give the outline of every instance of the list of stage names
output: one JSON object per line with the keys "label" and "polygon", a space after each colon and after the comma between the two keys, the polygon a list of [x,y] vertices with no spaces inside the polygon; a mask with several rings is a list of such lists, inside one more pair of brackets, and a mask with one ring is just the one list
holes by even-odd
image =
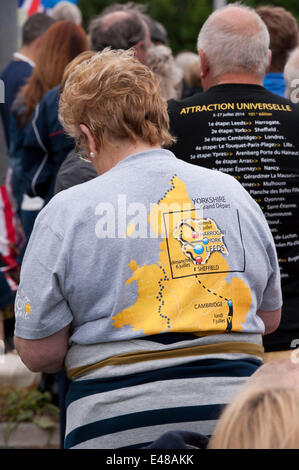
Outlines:
{"label": "list of stage names", "polygon": [[[298,217],[299,183],[299,175],[294,170],[298,164],[299,151],[294,146],[283,134],[280,121],[274,117],[272,111],[291,112],[290,106],[274,105],[267,103],[250,103],[256,105],[243,112],[239,103],[232,103],[233,106],[229,107],[229,103],[222,103],[222,111],[213,112],[208,124],[209,132],[203,137],[190,156],[190,163],[198,163],[213,169],[232,175],[241,183],[260,206],[266,217],[274,238],[278,252],[283,253],[285,248],[298,247],[298,256],[290,257],[280,256],[281,274],[283,278],[287,278],[288,274],[283,268],[283,264],[299,261],[299,237],[298,230],[292,230],[293,224],[288,222]],[[186,113],[193,113],[206,111],[201,107],[184,108]],[[247,103],[241,103],[244,107]]]}

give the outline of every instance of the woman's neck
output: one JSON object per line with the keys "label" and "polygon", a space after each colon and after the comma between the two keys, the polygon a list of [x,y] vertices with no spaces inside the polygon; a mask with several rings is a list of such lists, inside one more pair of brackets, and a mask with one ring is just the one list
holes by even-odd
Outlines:
{"label": "woman's neck", "polygon": [[161,148],[159,145],[152,145],[144,141],[140,140],[135,143],[131,143],[130,141],[126,141],[118,140],[120,141],[115,141],[99,151],[99,154],[95,156],[94,160],[92,162],[98,174],[100,175],[110,170],[121,161],[131,155],[138,153]]}

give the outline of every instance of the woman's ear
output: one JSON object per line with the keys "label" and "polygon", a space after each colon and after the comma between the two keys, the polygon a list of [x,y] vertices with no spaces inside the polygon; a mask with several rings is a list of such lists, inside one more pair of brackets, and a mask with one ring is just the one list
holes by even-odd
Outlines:
{"label": "woman's ear", "polygon": [[96,142],[91,133],[90,132],[89,128],[84,124],[80,124],[80,128],[82,132],[86,137],[86,141],[88,142],[89,150],[91,152],[97,155],[98,151],[97,147]]}

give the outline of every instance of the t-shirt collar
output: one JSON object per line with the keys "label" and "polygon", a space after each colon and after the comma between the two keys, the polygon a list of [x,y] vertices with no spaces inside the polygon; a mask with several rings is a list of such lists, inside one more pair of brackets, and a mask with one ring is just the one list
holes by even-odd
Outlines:
{"label": "t-shirt collar", "polygon": [[136,153],[129,156],[120,161],[114,168],[121,166],[126,166],[137,162],[142,160],[155,159],[176,158],[176,157],[171,151],[164,149],[159,149],[147,150],[145,151]]}
{"label": "t-shirt collar", "polygon": [[262,85],[254,84],[233,83],[224,83],[226,84],[221,84],[210,87],[206,92],[217,92],[238,91],[238,90],[242,91],[246,90],[259,91],[264,91],[264,87]]}
{"label": "t-shirt collar", "polygon": [[35,63],[23,54],[19,53],[20,52],[15,52],[13,55],[14,58],[17,59],[21,60],[22,61],[27,63],[33,67],[35,67]]}

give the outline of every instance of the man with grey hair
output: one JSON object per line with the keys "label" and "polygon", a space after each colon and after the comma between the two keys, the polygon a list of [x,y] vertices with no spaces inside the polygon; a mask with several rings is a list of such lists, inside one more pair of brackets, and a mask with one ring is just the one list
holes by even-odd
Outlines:
{"label": "man with grey hair", "polygon": [[[202,84],[204,91],[181,101],[169,100],[169,110],[171,133],[178,138],[171,150],[180,158],[188,162],[228,173],[236,177],[261,207],[270,227],[275,241],[280,264],[284,302],[280,326],[273,334],[264,336],[264,347],[267,352],[291,350],[299,336],[299,138],[298,130],[299,106],[286,99],[270,92],[263,87],[263,81],[270,64],[271,53],[269,49],[270,41],[268,29],[254,9],[235,3],[215,11],[204,24],[199,34],[197,43],[200,62]],[[222,199],[221,188],[216,188],[214,201],[201,201],[204,208],[222,205],[224,211],[230,210]],[[240,238],[242,233],[240,220]]]}
{"label": "man with grey hair", "polygon": [[148,59],[148,51],[151,42],[149,29],[142,14],[138,10],[128,8],[104,12],[92,21],[89,27],[91,50],[100,51],[107,47],[114,49],[122,49],[126,50],[132,48],[134,49],[136,58],[142,63],[146,64]]}
{"label": "man with grey hair", "polygon": [[[150,32],[145,20],[142,6],[138,6],[132,2],[124,4],[114,4],[104,9],[99,16],[92,20],[89,26],[90,43],[91,49],[98,52],[107,47],[114,49],[128,49],[133,48],[137,59],[142,63],[147,64],[149,58],[148,52],[151,45]],[[55,194],[74,185],[82,183],[91,179],[97,176],[93,167],[88,163],[81,160],[76,156],[75,151],[72,151],[67,157],[60,168],[56,179],[55,190]]]}

